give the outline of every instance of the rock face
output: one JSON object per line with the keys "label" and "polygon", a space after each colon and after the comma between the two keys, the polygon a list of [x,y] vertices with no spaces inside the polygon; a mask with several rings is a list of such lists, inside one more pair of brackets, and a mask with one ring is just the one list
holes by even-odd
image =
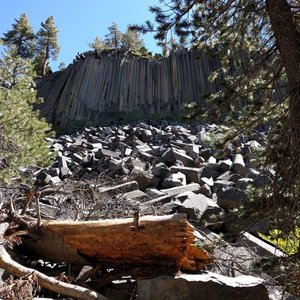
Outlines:
{"label": "rock face", "polygon": [[[97,54],[93,52],[86,54],[84,59],[77,60],[65,70],[48,75],[38,85],[38,95],[44,98],[45,102],[40,108],[43,116],[53,123],[67,125],[72,122],[78,125],[85,123],[94,124],[100,124],[105,116],[121,118],[125,115],[145,117],[156,116],[164,117],[176,114],[179,115],[183,104],[192,102],[202,94],[209,94],[216,91],[216,84],[207,80],[208,74],[219,67],[219,62],[209,59],[198,52],[192,52],[185,49],[178,53],[171,53],[168,57],[156,60],[138,57],[126,52],[116,52],[110,51]],[[148,138],[149,132],[145,131],[141,133],[145,142]]]}
{"label": "rock face", "polygon": [[242,299],[245,300],[265,300],[269,299],[267,289],[263,284],[263,280],[252,276],[242,276],[231,278],[208,272],[200,275],[190,275],[184,274],[178,277],[168,276],[164,276],[148,279],[143,279],[138,281],[138,299],[143,300],[154,300],[158,299],[171,300],[191,300],[195,299],[224,300]]}

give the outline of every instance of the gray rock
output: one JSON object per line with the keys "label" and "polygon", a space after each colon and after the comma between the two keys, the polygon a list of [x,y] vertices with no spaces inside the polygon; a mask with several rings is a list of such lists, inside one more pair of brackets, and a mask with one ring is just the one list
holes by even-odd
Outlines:
{"label": "gray rock", "polygon": [[232,163],[231,159],[224,159],[226,160],[221,160],[218,162],[220,171],[223,173],[229,171],[232,165]]}
{"label": "gray rock", "polygon": [[171,196],[174,196],[184,192],[190,191],[195,192],[199,192],[200,187],[199,184],[195,183],[193,183],[183,186],[166,189],[161,189],[161,193],[162,192]]}
{"label": "gray rock", "polygon": [[193,275],[189,274],[183,274],[177,277],[171,276],[161,276],[148,279],[139,279],[137,292],[139,300],[155,300],[159,299],[170,300],[178,299],[183,300],[201,299],[218,300],[231,300],[235,299],[252,300],[267,300],[269,299],[267,290],[262,279],[250,276],[227,277],[215,273],[205,272],[206,273]]}
{"label": "gray rock", "polygon": [[203,148],[205,149],[201,149],[199,154],[207,161],[212,154],[212,150],[209,148]]}
{"label": "gray rock", "polygon": [[152,173],[156,176],[160,178],[162,178],[166,177],[170,175],[170,171],[166,164],[165,164],[162,162],[161,162],[157,164],[152,168]]}
{"label": "gray rock", "polygon": [[249,185],[250,184],[254,181],[253,180],[252,178],[243,178],[239,179],[235,186],[237,186],[235,187],[242,190],[246,190]]}
{"label": "gray rock", "polygon": [[233,160],[232,169],[235,173],[239,174],[244,177],[246,177],[247,173],[247,169],[246,169],[244,160],[242,155],[240,154],[236,154]]}
{"label": "gray rock", "polygon": [[219,189],[225,187],[234,186],[235,184],[234,182],[226,180],[216,180],[214,183],[213,187],[213,191],[216,192],[218,192]]}
{"label": "gray rock", "polygon": [[61,178],[60,180],[59,176],[52,176],[48,175],[44,180],[45,183],[50,184],[57,184],[61,182]]}
{"label": "gray rock", "polygon": [[150,186],[153,176],[146,172],[142,172],[144,173],[139,173],[133,176],[133,180],[137,182],[140,190],[144,191]]}
{"label": "gray rock", "polygon": [[101,148],[95,153],[95,157],[98,159],[102,159],[100,158],[107,157],[118,158],[120,157],[120,153],[116,152],[117,151],[112,151],[108,149],[102,148]]}
{"label": "gray rock", "polygon": [[63,178],[67,177],[70,173],[70,171],[67,164],[67,160],[66,157],[62,156],[58,156],[57,160],[58,164],[58,167],[60,172],[59,176],[62,178]]}
{"label": "gray rock", "polygon": [[173,214],[178,212],[178,210],[179,206],[177,202],[171,201],[172,202],[168,202],[160,206],[158,210],[157,209],[157,213],[158,215],[165,214],[163,215],[169,214]]}
{"label": "gray rock", "polygon": [[71,157],[74,162],[80,164],[83,162],[83,156],[78,153],[73,153]]}
{"label": "gray rock", "polygon": [[245,191],[232,187],[224,187],[219,190],[217,194],[217,203],[221,208],[228,209],[233,209],[238,208],[244,203],[247,201],[247,196]]}
{"label": "gray rock", "polygon": [[245,244],[252,249],[253,252],[260,256],[262,256],[273,257],[274,255],[280,257],[286,257],[287,255],[278,249],[268,243],[267,243],[251,234],[247,232],[243,232],[239,237],[237,241],[241,243]]}
{"label": "gray rock", "polygon": [[260,175],[260,171],[257,170],[252,168],[248,168],[248,173],[251,178],[255,178]]}
{"label": "gray rock", "polygon": [[145,192],[150,199],[154,199],[165,195],[166,194],[162,192],[157,189],[153,188],[150,188],[145,191]]}
{"label": "gray rock", "polygon": [[170,188],[180,186],[186,185],[186,178],[184,174],[180,172],[176,173],[173,173],[161,180],[161,188],[166,189],[166,188]]}
{"label": "gray rock", "polygon": [[164,152],[161,157],[161,158],[164,163],[170,164],[174,164],[176,160],[175,156],[174,155],[174,150],[170,148]]}
{"label": "gray rock", "polygon": [[272,183],[272,179],[268,176],[266,175],[260,175],[258,176],[254,179],[252,183],[254,187],[259,188],[261,188]]}
{"label": "gray rock", "polygon": [[201,194],[196,194],[192,192],[188,191],[177,195],[175,199],[176,199],[181,202],[178,212],[187,214],[188,219],[196,220],[199,221],[209,206],[209,201],[211,201],[211,199],[210,199],[205,196]]}
{"label": "gray rock", "polygon": [[216,158],[212,156],[210,156],[208,160],[208,163],[211,164],[216,164],[217,162]]}
{"label": "gray rock", "polygon": [[162,179],[156,176],[153,176],[151,179],[149,187],[151,187],[158,188],[161,180]]}
{"label": "gray rock", "polygon": [[214,183],[214,181],[212,177],[208,178],[209,177],[202,177],[199,179],[199,183],[202,187],[202,185],[206,184],[211,187],[213,187]]}
{"label": "gray rock", "polygon": [[125,193],[121,194],[120,196],[123,198],[138,200],[138,201],[143,202],[149,200],[149,198],[146,193],[143,192],[139,190],[135,190]]}
{"label": "gray rock", "polygon": [[198,180],[199,182],[200,178],[204,177],[208,178],[212,178],[213,176],[213,169],[209,166],[204,166],[200,168],[199,172],[199,176]]}
{"label": "gray rock", "polygon": [[210,186],[206,184],[204,184],[200,186],[199,193],[205,195],[207,197],[211,197],[212,195],[212,191]]}
{"label": "gray rock", "polygon": [[129,181],[131,182],[126,182],[126,183],[113,186],[109,187],[101,187],[97,190],[102,193],[116,193],[114,194],[120,193],[124,193],[135,190],[138,190],[138,183],[135,181]]}
{"label": "gray rock", "polygon": [[49,168],[47,173],[52,176],[59,176],[60,172],[59,168]]}
{"label": "gray rock", "polygon": [[196,168],[180,166],[173,166],[170,168],[170,172],[173,173],[179,172],[183,173],[186,177],[187,183],[193,183],[191,182],[197,183],[198,181],[199,173],[201,169],[200,168]]}
{"label": "gray rock", "polygon": [[165,195],[158,197],[148,201],[144,202],[145,205],[159,205],[164,204],[169,202],[173,199],[174,195],[170,195],[166,194]]}
{"label": "gray rock", "polygon": [[184,147],[184,149],[187,155],[191,157],[191,158],[195,160],[196,159],[199,157],[200,153],[200,147],[199,145],[191,144],[193,145],[188,145]]}
{"label": "gray rock", "polygon": [[174,150],[174,155],[177,161],[178,160],[179,160],[183,162],[184,166],[190,167],[194,167],[195,165],[194,159],[187,155],[186,154],[184,150],[180,151],[178,150]]}

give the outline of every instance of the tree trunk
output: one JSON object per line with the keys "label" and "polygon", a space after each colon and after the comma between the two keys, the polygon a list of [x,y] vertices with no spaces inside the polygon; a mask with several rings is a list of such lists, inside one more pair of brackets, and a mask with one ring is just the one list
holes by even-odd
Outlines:
{"label": "tree trunk", "polygon": [[30,253],[33,257],[52,262],[65,262],[77,264],[95,264],[108,267],[137,266],[170,266],[170,270],[179,270],[196,271],[204,268],[205,264],[209,264],[212,259],[211,255],[194,242],[195,238],[193,227],[187,222],[185,214],[177,214],[169,216],[150,216],[121,219],[81,222],[59,221],[44,222],[37,232],[34,228],[24,233],[20,232],[15,233],[22,238],[22,250]]}
{"label": "tree trunk", "polygon": [[47,69],[49,61],[50,53],[49,44],[47,44],[46,48],[45,57],[43,61],[42,68],[41,73],[42,71],[42,77],[44,77],[46,75],[47,71]]}
{"label": "tree trunk", "polygon": [[[300,154],[299,150],[300,142],[300,34],[297,29],[291,8],[286,0],[266,0],[267,7],[267,11],[269,15],[277,46],[279,50],[281,60],[286,72],[288,83],[289,104],[288,106],[289,110],[284,128],[280,136],[278,144],[279,148],[282,153],[275,153],[276,161],[276,173],[273,186],[273,201],[278,213],[281,214],[278,218],[279,227],[283,228],[289,232],[290,230],[294,231],[296,226],[294,221],[299,214],[300,206],[299,194],[300,190]],[[300,257],[300,248],[297,254]]]}
{"label": "tree trunk", "polygon": [[266,0],[267,7],[267,11],[269,15],[271,24],[275,37],[277,46],[279,50],[283,66],[285,67],[288,80],[288,90],[290,98],[289,107],[289,118],[291,133],[291,138],[292,154],[297,154],[299,150],[300,134],[300,35],[294,22],[293,18],[293,14],[287,0]]}

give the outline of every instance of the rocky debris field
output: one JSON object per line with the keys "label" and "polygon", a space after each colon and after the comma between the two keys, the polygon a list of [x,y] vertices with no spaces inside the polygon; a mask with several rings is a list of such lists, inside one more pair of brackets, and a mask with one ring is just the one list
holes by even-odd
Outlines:
{"label": "rocky debris field", "polygon": [[[240,135],[227,143],[223,150],[216,150],[213,145],[221,140],[228,129],[212,124],[183,124],[165,121],[149,122],[144,121],[130,124],[88,128],[76,133],[49,140],[49,146],[57,155],[52,165],[45,169],[30,168],[24,171],[32,176],[40,192],[40,212],[43,219],[95,220],[132,217],[135,211],[139,211],[140,215],[161,215],[184,213],[198,231],[202,244],[214,257],[214,263],[206,273],[190,275],[183,274],[178,277],[164,276],[139,280],[137,287],[134,278],[124,278],[111,282],[104,293],[108,299],[131,299],[133,291],[137,292],[137,299],[157,299],[158,295],[163,295],[163,299],[198,299],[204,293],[210,299],[279,299],[286,296],[265,273],[258,278],[253,269],[252,263],[261,257],[284,256],[279,250],[257,238],[257,232],[268,232],[269,220],[261,220],[254,226],[249,226],[235,216],[235,211],[249,202],[247,189],[252,188],[261,188],[272,181],[272,171],[263,171],[261,159],[259,153],[263,151],[266,144],[266,132],[253,129],[249,135]],[[245,231],[236,237],[233,244],[226,242],[223,237],[229,232],[239,231],[244,225]],[[29,204],[29,210],[35,215],[35,203]]]}
{"label": "rocky debris field", "polygon": [[[162,214],[177,212],[185,212],[190,220],[210,222],[217,215],[223,215],[242,206],[248,201],[247,187],[260,188],[272,181],[272,173],[262,171],[260,159],[256,154],[264,149],[266,142],[266,136],[264,132],[254,131],[249,135],[242,135],[229,142],[222,151],[217,151],[212,147],[213,143],[222,139],[227,130],[213,124],[189,125],[182,125],[163,121],[159,123],[142,122],[121,126],[111,126],[85,129],[72,135],[66,135],[56,139],[49,139],[52,151],[56,151],[57,157],[54,163],[46,169],[40,170],[33,174],[34,178],[39,184],[56,186],[65,185],[70,179],[82,182],[94,180],[104,183],[96,192],[108,194],[122,201],[118,201],[119,205],[125,201],[133,207],[140,210],[141,214],[155,213]],[[123,214],[127,215],[130,211],[126,210]]]}

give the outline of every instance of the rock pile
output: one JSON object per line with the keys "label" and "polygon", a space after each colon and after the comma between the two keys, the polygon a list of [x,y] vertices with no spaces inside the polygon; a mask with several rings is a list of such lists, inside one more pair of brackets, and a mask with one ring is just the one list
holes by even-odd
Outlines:
{"label": "rock pile", "polygon": [[[87,128],[72,135],[66,135],[53,139],[49,139],[51,151],[57,151],[57,157],[50,167],[37,171],[33,176],[37,183],[67,188],[69,180],[90,185],[98,178],[109,178],[110,185],[93,185],[93,193],[97,193],[90,200],[101,199],[100,208],[103,203],[113,197],[117,198],[121,216],[128,215],[132,216],[132,211],[139,210],[141,214],[161,214],[186,213],[191,223],[205,225],[198,238],[205,243],[207,238],[211,241],[219,241],[223,246],[218,248],[214,253],[215,258],[228,262],[229,266],[222,265],[224,277],[215,273],[207,273],[195,275],[184,275],[180,277],[159,277],[138,282],[138,293],[143,296],[137,299],[157,299],[157,294],[163,294],[166,299],[171,299],[183,293],[188,300],[199,296],[197,291],[215,299],[227,299],[239,298],[252,299],[256,298],[267,299],[267,293],[261,279],[246,276],[233,278],[227,277],[233,269],[237,270],[242,263],[231,258],[235,255],[247,262],[247,269],[250,270],[250,262],[262,253],[266,256],[285,255],[249,233],[245,233],[236,241],[241,246],[231,246],[223,241],[218,235],[207,229],[207,225],[220,231],[218,215],[228,215],[248,201],[247,190],[248,186],[262,187],[272,181],[272,172],[264,173],[260,167],[260,160],[257,154],[266,144],[266,136],[264,132],[254,131],[248,135],[241,135],[229,142],[223,151],[216,151],[212,145],[224,137],[224,128],[211,124],[200,124],[188,125],[163,121],[151,122],[139,122],[126,125]],[[122,294],[130,295],[128,287],[123,291],[123,284],[128,286],[128,280],[112,286],[108,293],[110,299],[120,299]],[[41,212],[56,219],[57,211],[63,211],[50,201],[48,206],[41,197]],[[68,215],[75,219],[77,216],[67,202]],[[84,197],[86,201],[92,191],[88,189]],[[252,274],[240,272],[235,271],[235,275]],[[227,249],[229,253],[219,250],[223,247]],[[86,208],[80,208],[83,215]],[[269,225],[264,219],[264,227]],[[89,217],[94,215],[88,212]],[[105,213],[106,218],[111,216]],[[105,198],[104,194],[110,196]]]}
{"label": "rock pile", "polygon": [[272,174],[262,173],[256,153],[266,145],[266,136],[264,132],[253,131],[251,135],[241,135],[230,142],[221,153],[217,153],[210,145],[223,137],[224,129],[212,124],[185,125],[161,121],[159,122],[140,122],[122,126],[113,125],[105,127],[87,128],[72,135],[64,135],[57,139],[51,139],[51,149],[58,154],[56,161],[48,168],[35,173],[35,179],[39,182],[46,184],[56,184],[69,177],[81,179],[92,179],[101,176],[109,177],[123,183],[106,188],[102,188],[102,192],[108,192],[118,194],[122,193],[122,197],[133,199],[141,203],[141,209],[151,206],[156,208],[158,213],[186,212],[190,220],[202,220],[209,222],[212,215],[222,214],[231,210],[238,208],[247,201],[246,189],[249,185],[260,188],[272,180]]}

